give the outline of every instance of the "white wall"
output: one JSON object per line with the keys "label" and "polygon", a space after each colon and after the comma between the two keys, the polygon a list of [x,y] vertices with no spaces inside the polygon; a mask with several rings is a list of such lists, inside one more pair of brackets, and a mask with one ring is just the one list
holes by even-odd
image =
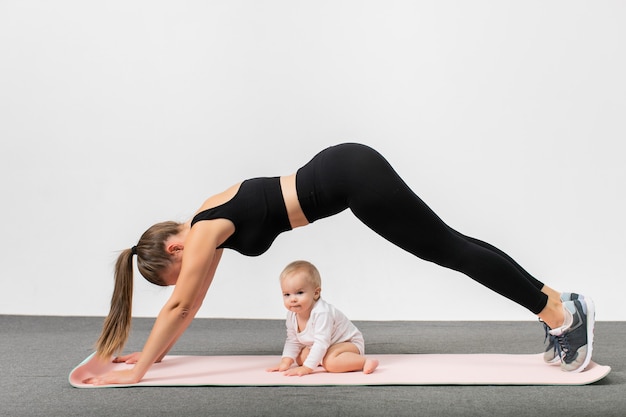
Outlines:
{"label": "white wall", "polygon": [[[186,220],[207,196],[247,177],[292,173],[323,147],[343,141],[361,141],[380,150],[413,188],[453,227],[501,247],[539,278],[557,289],[582,292],[596,299],[599,320],[626,320],[623,304],[626,211],[624,150],[626,103],[626,3],[619,1],[324,1],[64,1],[0,0],[0,183],[2,220],[0,314],[67,315],[106,315],[112,287],[112,267],[118,250],[132,246],[150,224],[167,219]],[[347,213],[280,236],[268,254],[254,259],[227,251],[199,317],[284,318],[277,277],[284,264],[299,258],[312,260],[322,270],[325,297],[355,319],[382,320],[533,320],[533,315],[462,276],[413,258],[370,232]],[[134,312],[139,316],[155,316],[169,292],[137,280]]]}

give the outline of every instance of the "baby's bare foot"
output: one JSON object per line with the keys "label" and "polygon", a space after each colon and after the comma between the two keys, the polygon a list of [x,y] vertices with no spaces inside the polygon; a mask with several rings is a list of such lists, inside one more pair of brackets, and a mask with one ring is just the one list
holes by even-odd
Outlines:
{"label": "baby's bare foot", "polygon": [[369,374],[373,373],[376,368],[378,367],[379,363],[379,361],[375,359],[366,359],[363,369],[363,373],[365,374]]}

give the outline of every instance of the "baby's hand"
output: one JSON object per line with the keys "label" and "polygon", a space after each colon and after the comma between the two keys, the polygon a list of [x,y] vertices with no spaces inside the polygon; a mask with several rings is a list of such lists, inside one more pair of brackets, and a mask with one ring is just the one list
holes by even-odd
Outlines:
{"label": "baby's hand", "polygon": [[283,358],[279,364],[277,366],[269,368],[266,369],[267,372],[274,372],[278,371],[281,372],[285,371],[289,369],[293,363],[293,360],[290,358]]}
{"label": "baby's hand", "polygon": [[293,359],[289,358],[282,358],[277,366],[274,366],[265,370],[268,372],[281,372],[285,371],[290,368],[293,363]]}
{"label": "baby's hand", "polygon": [[285,376],[303,376],[312,373],[313,371],[312,369],[305,366],[299,366],[286,370],[284,373]]}
{"label": "baby's hand", "polygon": [[281,371],[280,365],[277,366],[273,367],[271,367],[266,369],[267,372],[274,372]]}

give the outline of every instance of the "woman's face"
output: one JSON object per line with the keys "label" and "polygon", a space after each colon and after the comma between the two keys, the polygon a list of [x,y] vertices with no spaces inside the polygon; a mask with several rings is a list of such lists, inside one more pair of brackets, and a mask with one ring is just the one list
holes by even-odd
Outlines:
{"label": "woman's face", "polygon": [[188,229],[183,229],[179,234],[171,236],[168,239],[165,243],[167,253],[171,256],[171,263],[161,274],[161,278],[167,286],[176,285],[181,269],[184,248],[185,238],[188,232]]}
{"label": "woman's face", "polygon": [[177,257],[161,275],[163,282],[168,286],[176,285],[180,273],[182,261],[183,258]]}

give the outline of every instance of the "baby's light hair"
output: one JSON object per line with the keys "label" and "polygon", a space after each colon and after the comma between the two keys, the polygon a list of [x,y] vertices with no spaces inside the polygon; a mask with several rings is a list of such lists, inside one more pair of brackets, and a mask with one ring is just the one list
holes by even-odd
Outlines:
{"label": "baby's light hair", "polygon": [[300,260],[289,263],[280,274],[280,281],[282,282],[284,278],[298,271],[303,271],[306,275],[308,280],[313,286],[317,288],[321,287],[321,277],[319,272],[317,268],[311,263],[307,261],[301,260]]}

